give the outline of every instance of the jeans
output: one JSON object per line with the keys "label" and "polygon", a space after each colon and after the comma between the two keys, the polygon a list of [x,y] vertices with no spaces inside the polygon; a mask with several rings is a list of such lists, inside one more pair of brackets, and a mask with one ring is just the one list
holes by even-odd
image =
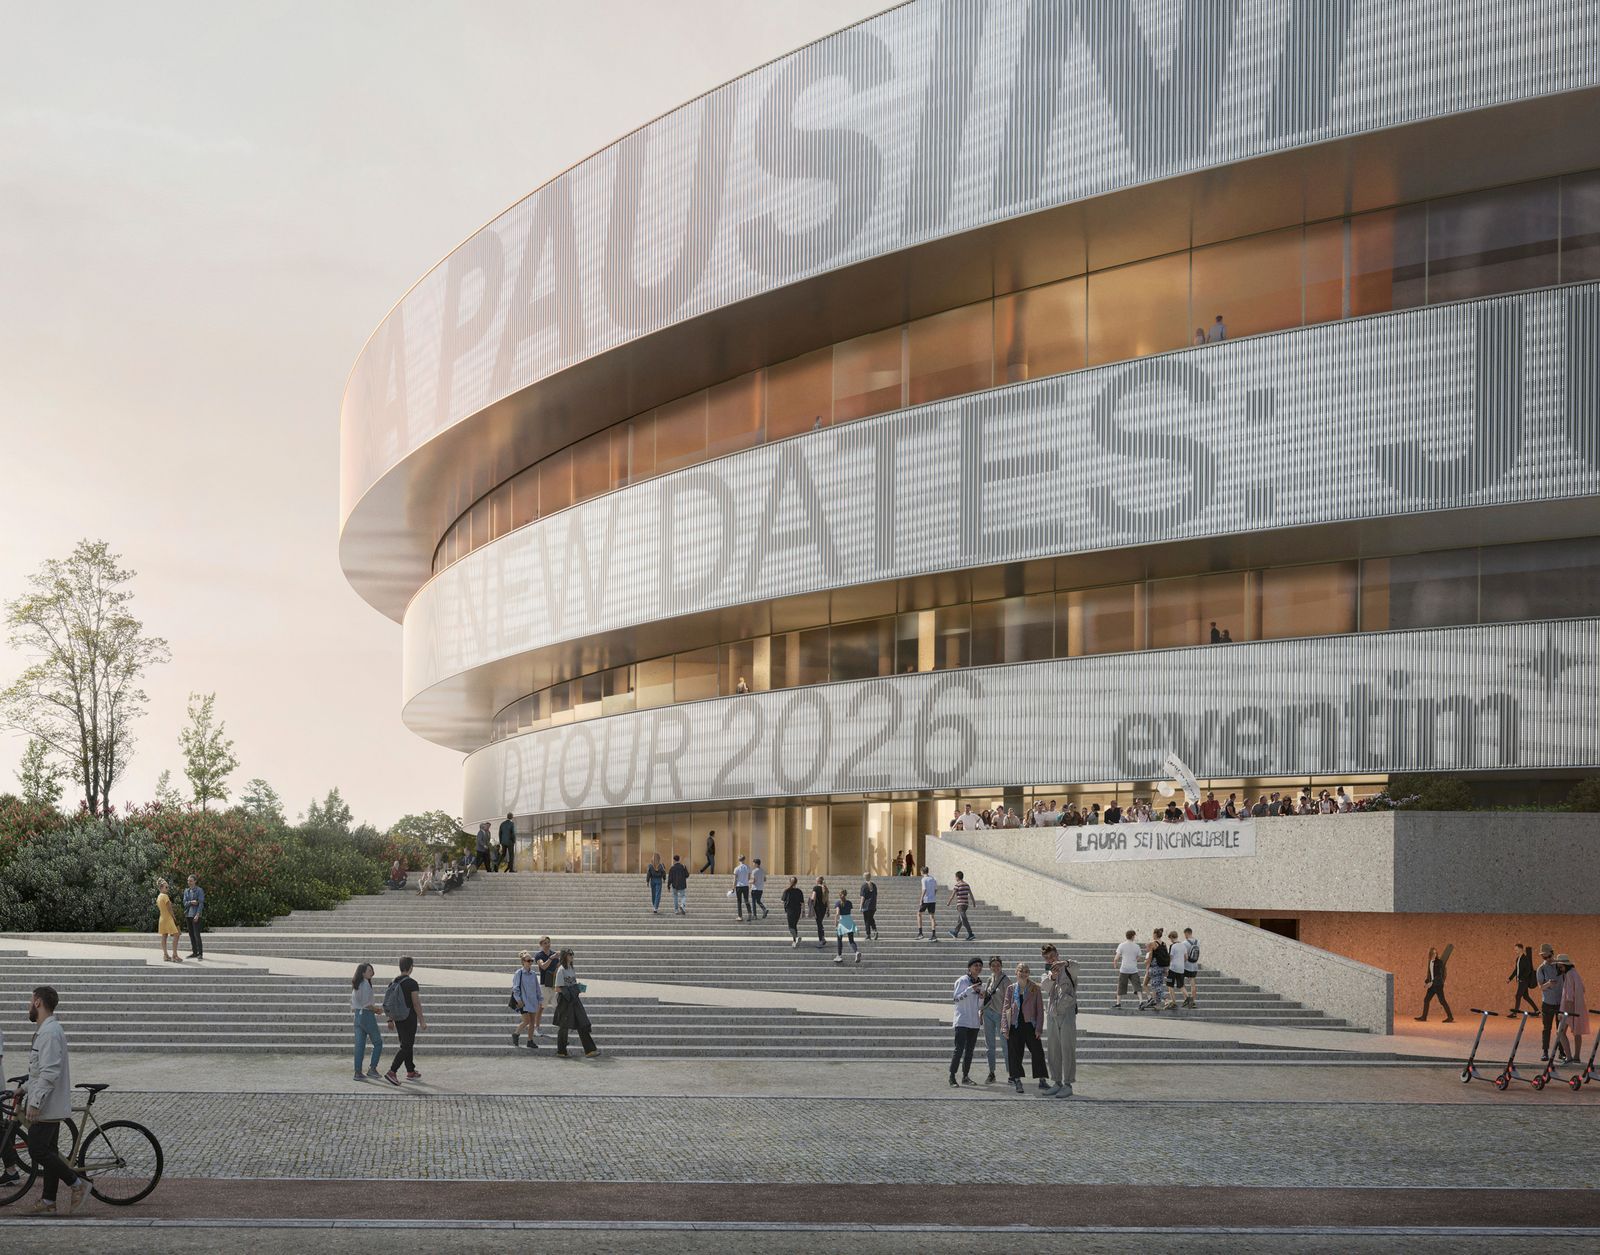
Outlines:
{"label": "jeans", "polygon": [[715,858],[714,854],[708,854],[705,862],[699,870],[702,873],[709,873],[714,874],[715,870]]}
{"label": "jeans", "polygon": [[653,911],[659,909],[662,895],[663,883],[661,880],[651,880],[649,883],[652,907]]}
{"label": "jeans", "polygon": [[963,1076],[968,1076],[978,1034],[978,1028],[954,1027],[954,1041],[950,1067],[950,1076],[954,1078],[959,1070]]}
{"label": "jeans", "polygon": [[1548,1055],[1550,1051],[1550,1040],[1552,1028],[1559,1015],[1559,1004],[1545,1002],[1541,1004],[1542,1028],[1541,1041],[1543,1054]]}
{"label": "jeans", "polygon": [[1025,1049],[1031,1057],[1032,1077],[1037,1080],[1047,1079],[1048,1075],[1043,1047],[1035,1026],[1030,1022],[1024,1020],[1013,1025],[1007,1039],[1008,1049],[1008,1075],[1011,1080],[1021,1080],[1023,1076],[1023,1055]]}
{"label": "jeans", "polygon": [[750,891],[748,886],[735,886],[736,914],[742,920],[747,912],[754,918],[754,913],[750,905]]}
{"label": "jeans", "polygon": [[752,917],[757,909],[761,911],[762,918],[766,918],[770,913],[763,901],[764,889],[752,888],[750,892]]}
{"label": "jeans", "polygon": [[30,1157],[43,1176],[42,1199],[49,1204],[55,1201],[59,1182],[64,1182],[70,1187],[76,1185],[80,1178],[59,1155],[58,1138],[61,1120],[34,1120],[29,1128],[27,1139]]}
{"label": "jeans", "polygon": [[675,912],[682,913],[686,913],[686,889],[673,889],[673,902]]}
{"label": "jeans", "polygon": [[376,1069],[380,1061],[383,1042],[374,1011],[369,1008],[357,1012],[354,1018],[353,1036],[354,1040],[354,1070],[358,1075],[363,1071],[362,1062],[365,1044],[370,1040],[371,1046],[370,1068]]}
{"label": "jeans", "polygon": [[197,958],[203,957],[203,946],[201,935],[200,918],[197,916],[189,918],[186,922],[191,948],[191,956]]}
{"label": "jeans", "polygon": [[985,1011],[983,1015],[983,1028],[986,1042],[988,1071],[992,1076],[996,1070],[997,1040],[1003,1041],[1000,1035],[1000,1028],[1001,1018],[998,1012]]}
{"label": "jeans", "polygon": [[398,1072],[403,1062],[408,1072],[416,1072],[413,1049],[417,1028],[417,1017],[414,1013],[396,1022],[395,1026],[399,1044],[388,1069],[390,1073]]}

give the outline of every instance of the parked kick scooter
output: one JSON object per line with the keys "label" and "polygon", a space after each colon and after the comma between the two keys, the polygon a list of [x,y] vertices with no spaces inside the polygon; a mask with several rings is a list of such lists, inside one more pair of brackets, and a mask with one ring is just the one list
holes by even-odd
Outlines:
{"label": "parked kick scooter", "polygon": [[[1596,1079],[1596,1058],[1600,1051],[1600,1033],[1596,1033],[1590,1056],[1585,1067],[1581,1071],[1566,1079],[1571,1090],[1578,1091],[1585,1084],[1589,1083]],[[1591,1015],[1600,1015],[1600,1010],[1591,1009]]]}
{"label": "parked kick scooter", "polygon": [[1551,1050],[1542,1070],[1530,1079],[1530,1083],[1536,1091],[1541,1090],[1553,1079],[1557,1079],[1554,1074],[1559,1060],[1563,1062],[1573,1062],[1572,1057],[1565,1039],[1568,1023],[1573,1013],[1560,1012],[1552,1039]]}
{"label": "parked kick scooter", "polygon": [[1529,1017],[1531,1012],[1516,1012],[1519,1023],[1505,1067],[1494,1078],[1495,1087],[1502,1091],[1506,1090],[1512,1080],[1527,1082],[1531,1083],[1531,1078],[1522,1075],[1515,1066],[1515,1057]]}
{"label": "parked kick scooter", "polygon": [[1498,1016],[1497,1012],[1473,1008],[1472,1013],[1479,1014],[1482,1018],[1467,1060],[1460,1074],[1461,1083],[1469,1083],[1475,1079],[1493,1083],[1496,1078],[1494,1074],[1477,1069],[1475,1063],[1476,1052],[1481,1042],[1489,1016]]}

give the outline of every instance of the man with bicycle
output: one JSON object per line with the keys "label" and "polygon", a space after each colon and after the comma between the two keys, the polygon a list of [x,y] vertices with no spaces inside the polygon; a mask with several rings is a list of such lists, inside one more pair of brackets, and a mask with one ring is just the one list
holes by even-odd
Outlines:
{"label": "man with bicycle", "polygon": [[[88,1189],[88,1180],[77,1173],[60,1157],[58,1142],[60,1122],[71,1115],[72,1089],[68,1049],[64,1031],[55,1016],[59,996],[51,986],[35,987],[29,1007],[29,1021],[37,1025],[32,1041],[28,1078],[16,1101],[27,1117],[29,1155],[43,1176],[42,1199],[28,1214],[69,1216],[81,1206]],[[56,1197],[60,1181],[70,1186],[69,1200],[64,1207],[58,1207]]]}

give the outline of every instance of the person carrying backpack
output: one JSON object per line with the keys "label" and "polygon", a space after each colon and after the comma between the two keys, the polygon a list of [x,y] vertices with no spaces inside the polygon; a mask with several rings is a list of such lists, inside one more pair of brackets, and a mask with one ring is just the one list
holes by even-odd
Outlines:
{"label": "person carrying backpack", "polygon": [[399,973],[385,990],[382,1006],[390,1026],[397,1034],[399,1045],[384,1078],[392,1085],[400,1086],[397,1073],[401,1063],[406,1065],[406,1080],[419,1081],[423,1078],[416,1069],[413,1053],[416,1032],[427,1028],[423,1011],[418,983],[411,976],[414,960],[408,956],[399,959]]}

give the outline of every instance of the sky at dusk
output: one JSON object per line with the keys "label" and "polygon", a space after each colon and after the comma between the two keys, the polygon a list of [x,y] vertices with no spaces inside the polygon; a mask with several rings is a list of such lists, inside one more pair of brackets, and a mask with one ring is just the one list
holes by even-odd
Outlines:
{"label": "sky at dusk", "polygon": [[[463,238],[559,171],[649,119],[765,61],[886,7],[884,0],[697,0],[439,3],[0,3],[6,34],[0,80],[0,598],[14,599],[43,558],[66,555],[80,537],[104,538],[137,573],[135,611],[171,645],[173,660],[148,676],[149,711],[115,801],[146,801],[162,768],[181,776],[177,739],[189,691],[213,692],[242,762],[233,787],[261,775],[283,794],[291,814],[338,784],[360,818],[383,826],[407,811],[460,809],[460,755],[422,742],[400,723],[400,628],[358,599],[337,566],[338,409],[346,376],[364,340],[404,290]],[[0,791],[12,790],[23,740],[0,732]],[[0,683],[10,683],[24,660],[0,643]]]}

